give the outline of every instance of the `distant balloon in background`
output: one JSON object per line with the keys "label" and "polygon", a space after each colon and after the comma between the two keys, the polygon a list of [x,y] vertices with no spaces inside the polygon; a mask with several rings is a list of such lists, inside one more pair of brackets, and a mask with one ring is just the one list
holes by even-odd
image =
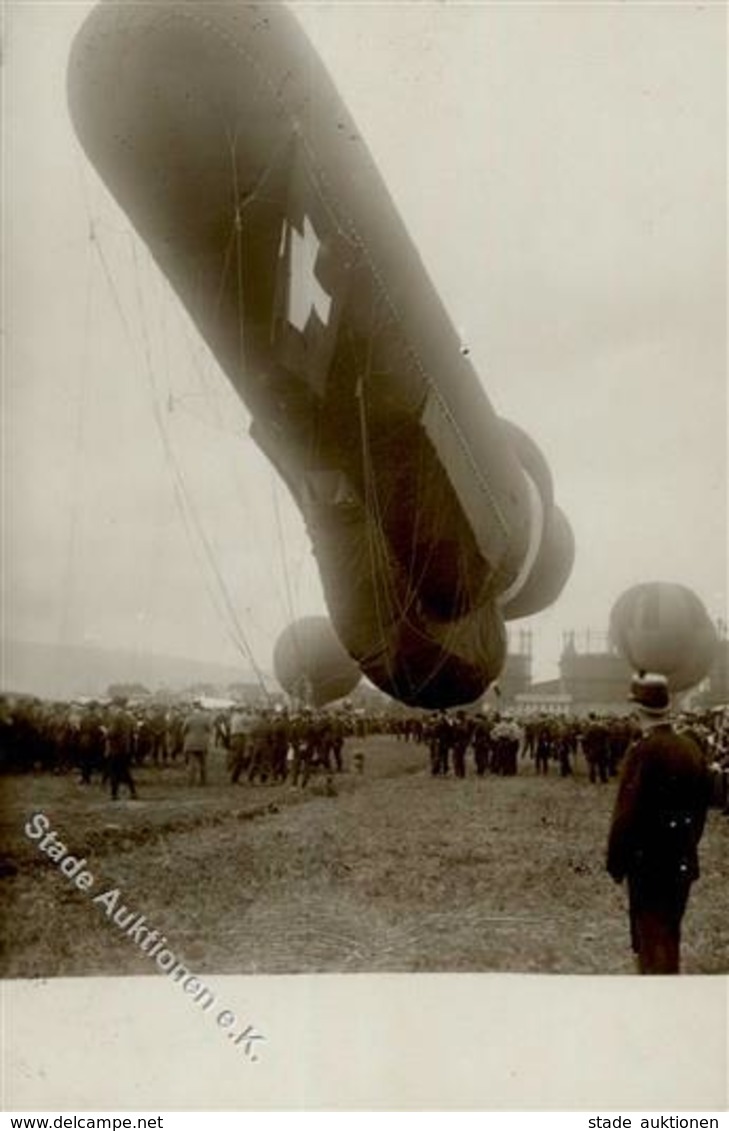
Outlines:
{"label": "distant balloon in background", "polygon": [[666,675],[671,692],[685,691],[695,686],[709,673],[715,657],[718,640],[716,631],[702,602],[692,590],[678,583],[660,582],[647,582],[628,589],[617,600],[610,614],[610,637],[615,645],[636,671],[644,670]]}
{"label": "distant balloon in background", "polygon": [[313,616],[298,619],[286,628],[279,637],[274,648],[273,665],[276,678],[288,694],[314,707],[320,707],[346,696],[354,690],[360,679],[360,670],[341,644],[330,623],[325,617]]}

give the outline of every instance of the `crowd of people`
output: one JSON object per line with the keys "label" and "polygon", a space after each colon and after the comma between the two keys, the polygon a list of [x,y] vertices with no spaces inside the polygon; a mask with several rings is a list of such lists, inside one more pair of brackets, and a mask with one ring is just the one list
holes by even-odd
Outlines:
{"label": "crowd of people", "polygon": [[277,707],[212,709],[202,700],[168,705],[152,702],[130,702],[120,696],[107,702],[46,702],[34,698],[6,696],[0,700],[0,773],[46,772],[63,773],[78,771],[81,783],[90,784],[94,777],[109,785],[112,797],[117,798],[121,786],[126,786],[131,796],[137,796],[132,772],[139,766],[187,765],[191,784],[206,785],[208,754],[215,748],[224,750],[231,783],[287,781],[305,787],[313,771],[342,772],[344,739],[391,729],[385,716],[347,711],[321,711]]}
{"label": "crowd of people", "polygon": [[[285,784],[304,789],[314,773],[325,773],[327,791],[334,795],[333,776],[347,769],[364,773],[365,736],[383,733],[428,750],[424,765],[435,779],[517,775],[572,777],[581,758],[581,772],[598,788],[619,776],[608,840],[607,870],[617,883],[627,882],[631,942],[640,973],[678,973],[680,968],[681,925],[692,885],[699,875],[698,846],[711,803],[729,815],[729,709],[673,714],[665,678],[640,674],[633,681],[631,696],[637,708],[633,714],[570,716],[544,713],[519,717],[507,712],[454,710],[365,713],[350,708],[321,710],[277,704],[258,708],[231,706],[221,710],[200,699],[190,703],[130,702],[120,696],[106,702],[49,703],[29,698],[0,696],[0,773],[77,773],[80,784],[89,785],[97,777],[116,801],[125,793],[136,799],[135,771],[142,766],[161,767],[185,763],[189,785],[206,786],[208,755],[214,750],[225,753],[225,766],[231,785]],[[345,740],[357,738],[348,748],[345,766]]]}
{"label": "crowd of people", "polygon": [[[473,713],[459,710],[454,712],[439,711],[428,718],[406,717],[395,722],[394,733],[404,740],[426,743],[429,749],[431,774],[436,777],[466,777],[471,759],[476,776],[482,776],[488,772],[505,776],[513,775],[531,764],[534,772],[540,776],[555,772],[564,777],[572,776],[578,756],[583,758],[591,783],[605,783],[616,776],[626,752],[641,734],[636,715],[598,714],[592,711],[583,717],[542,713],[520,717],[507,712]],[[676,719],[677,730],[689,731],[702,749],[708,765],[729,772],[729,722],[726,712],[704,711],[680,714]]]}
{"label": "crowd of people", "polygon": [[[123,700],[62,703],[6,696],[0,700],[0,772],[78,772],[82,783],[89,784],[95,775],[109,785],[112,797],[117,797],[122,785],[135,796],[134,767],[187,764],[191,783],[206,785],[208,751],[223,748],[231,782],[307,784],[313,772],[337,773],[344,771],[344,740],[376,733],[393,735],[402,741],[425,745],[428,751],[430,773],[437,778],[493,775],[512,776],[520,772],[571,777],[581,755],[591,782],[604,783],[615,777],[626,751],[640,733],[634,716],[590,714],[582,717],[544,713],[519,717],[504,711],[366,712],[349,709],[317,710],[279,705],[274,707],[210,709],[202,701],[168,704],[152,701],[131,702]],[[729,727],[726,712],[706,711],[677,717],[677,729],[689,730],[718,774],[718,792],[725,791],[729,768]],[[363,769],[362,749],[354,752],[351,769]]]}

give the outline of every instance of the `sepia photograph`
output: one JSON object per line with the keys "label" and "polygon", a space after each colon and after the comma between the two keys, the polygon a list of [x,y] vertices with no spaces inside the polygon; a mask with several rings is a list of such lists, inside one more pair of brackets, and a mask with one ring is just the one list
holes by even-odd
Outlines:
{"label": "sepia photograph", "polygon": [[[341,1017],[378,1001],[416,1020],[426,1001],[457,1002],[465,1039],[486,1001],[518,1016],[576,1008],[578,1001],[654,1002],[647,1028],[660,1025],[660,992],[692,1016],[688,987],[719,1016],[729,974],[729,636],[728,632],[726,14],[725,4],[147,0],[6,1],[3,7],[2,651],[0,657],[1,974],[19,1047],[30,1047],[19,1007],[37,988],[65,1015],[67,990],[87,1048],[90,993],[121,1004],[125,985],[152,1030],[163,1015],[233,1049],[247,1072],[270,1057],[272,1017],[306,1017],[308,995]],[[359,1066],[344,1106],[454,1104],[451,1093],[364,1083]],[[707,1038],[705,1107],[718,1109],[727,1032]],[[338,1106],[331,1092],[298,1082],[290,1106]],[[11,1106],[38,1106],[46,1085],[16,1084]],[[54,1093],[55,1107],[85,1098],[74,1090]],[[489,1104],[475,1085],[462,1102]],[[239,1008],[238,986],[261,1013]]]}

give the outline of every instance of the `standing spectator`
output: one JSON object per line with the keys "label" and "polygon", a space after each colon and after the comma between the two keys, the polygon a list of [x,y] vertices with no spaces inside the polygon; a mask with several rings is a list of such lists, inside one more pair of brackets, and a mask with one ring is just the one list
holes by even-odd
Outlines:
{"label": "standing spectator", "polygon": [[608,730],[604,722],[596,717],[594,713],[590,713],[588,717],[588,724],[582,738],[582,747],[589,769],[589,778],[592,783],[599,781],[604,784],[608,782],[609,776],[609,751]]}
{"label": "standing spectator", "polygon": [[456,715],[455,721],[453,726],[452,743],[454,773],[457,778],[464,778],[466,774],[466,752],[471,739],[472,727],[464,711],[459,710]]}
{"label": "standing spectator", "polygon": [[474,731],[473,742],[474,757],[477,775],[480,777],[484,775],[489,765],[491,733],[491,723],[485,718],[481,718],[477,720]]}
{"label": "standing spectator", "polygon": [[[334,761],[334,765],[336,772],[341,773],[343,770],[343,763],[342,752],[345,734],[345,728],[343,720],[338,716],[333,716],[330,721],[330,737],[331,751]],[[406,739],[410,737],[409,730],[406,734]]]}
{"label": "standing spectator", "polygon": [[179,708],[175,708],[170,711],[167,722],[167,750],[170,760],[174,762],[183,749],[184,737],[184,718]]}
{"label": "standing spectator", "polygon": [[559,720],[554,720],[553,738],[556,754],[559,762],[560,772],[560,776],[564,778],[572,775],[572,765],[570,759],[570,740],[568,726],[566,722],[561,724]]}
{"label": "standing spectator", "polygon": [[670,699],[664,676],[640,674],[632,682],[631,699],[636,703],[642,732],[625,757],[608,840],[607,871],[618,884],[627,878],[632,949],[637,953],[638,970],[644,974],[679,973],[681,925],[692,884],[699,876],[698,845],[702,835],[710,796],[710,776],[701,750],[689,735],[676,733],[669,719]]}
{"label": "standing spectator", "polygon": [[253,720],[240,708],[235,708],[230,720],[230,728],[229,766],[231,773],[231,780],[233,784],[237,783],[243,771],[247,769],[250,763],[250,752],[249,745],[251,732],[253,728]]}
{"label": "standing spectator", "polygon": [[126,785],[133,800],[137,797],[135,784],[131,775],[131,766],[134,749],[134,721],[125,709],[125,701],[120,700],[113,704],[106,737],[107,747],[107,761],[106,765],[112,800],[118,800],[118,792],[121,785]]}
{"label": "standing spectator", "polygon": [[544,719],[540,725],[536,737],[535,764],[537,773],[548,774],[549,768],[549,763],[552,756],[553,728],[552,723],[550,719]]}
{"label": "standing spectator", "polygon": [[493,745],[492,768],[493,772],[505,776],[513,776],[517,774],[518,754],[522,737],[520,728],[510,715],[504,715],[491,732],[491,737]]}
{"label": "standing spectator", "polygon": [[83,784],[90,784],[93,771],[97,769],[101,770],[103,765],[104,751],[104,733],[102,729],[101,720],[96,708],[96,704],[91,703],[81,719],[79,738],[79,766],[81,774],[81,780]]}
{"label": "standing spectator", "polygon": [[449,756],[451,748],[453,735],[453,724],[451,719],[444,710],[440,710],[433,724],[433,740],[431,764],[433,776],[447,776],[449,771]]}
{"label": "standing spectator", "polygon": [[207,756],[214,725],[212,717],[208,712],[204,710],[200,701],[196,700],[194,704],[194,710],[186,717],[183,734],[183,753],[188,762],[190,784],[195,784],[196,778],[203,787],[206,783],[206,768]]}
{"label": "standing spectator", "polygon": [[168,754],[167,745],[167,719],[164,707],[156,706],[148,712],[147,721],[149,736],[149,744],[153,764],[158,765],[160,761],[166,762]]}

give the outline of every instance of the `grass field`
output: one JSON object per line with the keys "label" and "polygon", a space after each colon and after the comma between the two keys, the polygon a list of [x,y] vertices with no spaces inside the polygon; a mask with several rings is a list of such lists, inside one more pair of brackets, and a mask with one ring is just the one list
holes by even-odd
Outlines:
{"label": "grass field", "polygon": [[[634,969],[628,943],[624,890],[615,886],[604,871],[605,838],[616,785],[591,785],[579,760],[573,779],[536,778],[531,763],[522,763],[517,778],[432,779],[427,770],[427,750],[385,737],[356,743],[365,749],[365,773],[334,776],[335,796],[328,796],[321,778],[313,778],[305,792],[284,786],[229,785],[221,751],[213,754],[209,785],[204,789],[189,787],[183,766],[136,771],[140,800],[112,802],[98,784],[83,788],[73,776],[30,775],[2,780],[2,806],[4,947],[0,972],[5,977],[153,974],[157,965],[112,923],[92,897],[112,888],[121,889],[120,901],[166,937],[175,956],[196,972],[226,973],[498,971],[572,974],[629,973]],[[687,974],[729,973],[729,820],[712,809],[701,848],[702,877],[694,888],[684,926],[683,967]],[[85,857],[95,880],[92,892],[80,892],[24,832],[26,820],[42,811],[71,853]],[[351,739],[344,756],[351,765]]]}

